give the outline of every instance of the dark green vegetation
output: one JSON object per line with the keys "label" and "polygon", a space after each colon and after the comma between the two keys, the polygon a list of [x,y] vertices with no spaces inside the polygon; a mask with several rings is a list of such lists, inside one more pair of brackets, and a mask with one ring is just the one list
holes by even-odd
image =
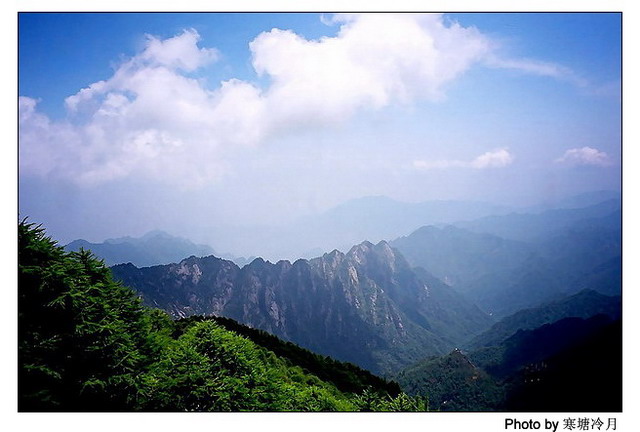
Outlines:
{"label": "dark green vegetation", "polygon": [[[255,340],[267,339],[268,345],[284,356],[279,356],[272,351],[211,320],[172,321],[164,312],[146,308],[131,290],[114,281],[104,263],[85,251],[67,253],[46,235],[43,229],[23,221],[19,226],[19,299],[18,310],[19,346],[19,411],[300,411],[347,411],[354,410],[405,411],[426,410],[426,400],[399,393],[392,383],[380,380],[352,366],[313,356],[286,344],[256,333],[251,337]],[[228,321],[225,325],[246,334],[252,332]],[[323,380],[309,371],[316,370],[328,380]],[[339,388],[363,390],[353,394]],[[335,383],[329,378],[333,375],[339,377]],[[328,371],[333,366],[335,375]]]}
{"label": "dark green vegetation", "polygon": [[301,367],[304,371],[312,374],[324,381],[332,382],[340,391],[352,393],[360,393],[368,389],[374,389],[385,392],[394,397],[402,393],[398,383],[381,378],[352,364],[337,361],[329,357],[322,356],[300,347],[290,342],[285,341],[264,331],[248,327],[228,318],[220,317],[193,316],[176,321],[177,330],[187,328],[195,322],[206,321],[212,321],[228,330],[248,339],[260,346],[267,349],[286,361],[289,365]]}
{"label": "dark green vegetation", "polygon": [[487,411],[494,410],[501,405],[504,398],[504,388],[498,384],[496,380],[480,368],[471,363],[468,358],[456,349],[447,355],[440,357],[430,357],[403,370],[396,378],[398,382],[407,393],[412,395],[429,394],[430,407],[435,410],[448,411]]}
{"label": "dark green vegetation", "polygon": [[176,262],[188,256],[207,256],[215,253],[211,247],[204,245],[197,245],[186,239],[175,237],[161,231],[152,231],[139,238],[126,237],[106,240],[101,243],[91,243],[85,240],[76,240],[63,247],[68,252],[77,252],[82,249],[91,251],[104,260],[107,265],[112,265],[130,262],[139,266],[148,266]]}
{"label": "dark green vegetation", "polygon": [[334,251],[312,260],[280,261],[276,265],[258,258],[242,269],[229,261],[214,257],[188,258],[177,264],[140,268],[130,265],[119,265],[112,268],[115,277],[138,292],[147,305],[162,308],[176,317],[195,315],[225,316],[252,327],[261,329],[317,353],[353,363],[374,373],[393,374],[428,355],[445,354],[470,337],[488,328],[493,323],[489,317],[451,288],[424,270],[411,268],[405,259],[384,241],[375,245],[365,241],[345,253]]}

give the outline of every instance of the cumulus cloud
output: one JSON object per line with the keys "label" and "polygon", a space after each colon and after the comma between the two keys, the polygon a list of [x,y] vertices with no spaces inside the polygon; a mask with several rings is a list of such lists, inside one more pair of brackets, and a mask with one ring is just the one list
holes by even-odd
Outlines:
{"label": "cumulus cloud", "polygon": [[586,147],[579,148],[568,149],[561,157],[555,160],[556,163],[575,165],[581,165],[606,166],[610,166],[612,163],[609,157],[606,153],[590,147]]}
{"label": "cumulus cloud", "polygon": [[109,79],[96,82],[66,98],[65,102],[69,115],[66,121],[53,122],[37,111],[37,100],[22,96],[20,103],[20,169],[23,174],[51,175],[71,179],[82,185],[92,185],[134,175],[186,185],[200,184],[214,180],[224,173],[225,168],[221,160],[221,143],[246,142],[246,131],[256,124],[250,114],[251,103],[243,104],[248,84],[225,83],[213,92],[204,87],[201,81],[186,74],[215,61],[218,55],[216,50],[198,47],[199,35],[193,30],[187,30],[172,38],[161,40],[149,36],[144,50],[118,67]]}
{"label": "cumulus cloud", "polygon": [[413,167],[420,170],[442,169],[453,168],[470,168],[477,169],[500,168],[510,165],[514,161],[514,157],[506,148],[501,148],[484,153],[471,160],[466,161],[462,160],[438,160],[434,161],[420,160],[413,161]]}
{"label": "cumulus cloud", "polygon": [[[436,101],[444,98],[448,86],[475,64],[485,61],[492,53],[492,42],[476,29],[448,22],[440,14],[364,14],[323,17],[323,22],[340,26],[336,36],[310,40],[291,31],[275,29],[259,34],[250,44],[251,60],[256,73],[268,82],[264,88],[247,81],[231,79],[212,89],[197,77],[202,68],[216,62],[220,55],[216,49],[201,47],[198,32],[189,29],[165,41],[148,35],[143,51],[118,66],[111,77],[91,84],[65,99],[68,119],[54,122],[38,111],[36,99],[24,97],[20,102],[20,167],[23,174],[62,176],[89,185],[134,176],[187,185],[197,185],[217,180],[225,173],[227,157],[239,148],[250,148],[273,136],[301,128],[326,126],[346,121],[359,111],[380,109],[393,104],[410,104],[416,101]],[[435,165],[462,166],[480,169],[508,165],[512,158],[505,149],[482,155],[470,162],[444,161]]]}
{"label": "cumulus cloud", "polygon": [[250,44],[253,57],[253,65],[258,74],[271,78],[271,85],[265,96],[276,121],[306,120],[339,121],[359,109],[376,109],[395,103],[409,103],[417,99],[434,100],[443,98],[445,85],[453,81],[488,52],[489,41],[474,28],[464,28],[456,24],[447,26],[440,15],[369,14],[365,15],[336,15],[332,22],[341,24],[337,37],[308,40],[292,32],[275,29],[261,34]]}
{"label": "cumulus cloud", "polygon": [[138,59],[153,64],[161,65],[186,71],[193,71],[209,63],[218,59],[218,54],[217,50],[210,48],[198,48],[197,43],[200,39],[199,35],[195,30],[191,29],[185,31],[180,35],[167,39],[163,41],[151,35],[147,35],[147,40],[146,47],[143,53]]}
{"label": "cumulus cloud", "polygon": [[509,153],[507,149],[502,148],[493,151],[487,152],[477,157],[472,161],[470,162],[470,166],[474,168],[480,169],[489,168],[496,168],[503,167],[509,165],[513,162],[513,156]]}

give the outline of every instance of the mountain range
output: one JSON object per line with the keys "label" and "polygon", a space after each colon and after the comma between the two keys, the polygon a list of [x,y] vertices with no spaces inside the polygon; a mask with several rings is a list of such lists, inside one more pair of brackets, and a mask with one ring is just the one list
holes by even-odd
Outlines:
{"label": "mountain range", "polygon": [[173,320],[163,311],[145,307],[131,289],[113,281],[111,273],[104,263],[87,251],[68,253],[46,234],[42,227],[23,220],[18,227],[18,411],[23,412],[165,412],[274,411],[423,411],[427,409],[424,398],[412,398],[401,392],[397,384],[380,378],[351,364],[345,364],[313,353],[269,335],[227,319],[206,317]]}
{"label": "mountain range", "polygon": [[139,268],[131,264],[115,265],[112,269],[114,277],[137,291],[147,305],[163,309],[177,317],[196,315],[214,315],[227,317],[278,336],[318,353],[356,364],[375,373],[386,374],[394,372],[428,355],[445,353],[492,324],[492,319],[447,285],[423,270],[415,271],[402,256],[385,242],[377,243],[363,242],[344,253],[337,251],[310,260],[280,261],[274,264],[259,258],[241,268],[232,262],[211,256],[202,258],[191,257],[176,264]]}
{"label": "mountain range", "polygon": [[[86,247],[110,264],[113,277],[135,291],[147,306],[164,310],[179,322],[214,317],[230,329],[287,354],[289,342],[324,357],[352,363],[377,375],[396,380],[407,395],[430,398],[432,408],[442,410],[530,410],[533,406],[552,410],[566,406],[560,398],[549,398],[546,404],[538,400],[562,381],[578,387],[576,371],[588,375],[598,362],[607,366],[606,379],[617,380],[619,342],[615,339],[621,311],[622,267],[622,233],[621,202],[609,193],[599,192],[556,203],[554,208],[534,208],[519,212],[475,203],[439,202],[406,205],[381,197],[358,200],[306,221],[307,226],[293,224],[290,230],[264,232],[251,240],[284,251],[322,245],[317,250],[363,238],[355,246],[294,260],[239,259],[229,255],[215,256],[213,250],[158,231],[139,238],[112,239],[96,245],[74,241],[66,249]],[[582,360],[579,354],[595,349],[596,341],[610,351]],[[617,392],[616,383],[598,382]],[[270,342],[270,337],[280,338],[287,342]],[[396,236],[401,228],[410,234]],[[615,409],[617,402],[606,406]]]}

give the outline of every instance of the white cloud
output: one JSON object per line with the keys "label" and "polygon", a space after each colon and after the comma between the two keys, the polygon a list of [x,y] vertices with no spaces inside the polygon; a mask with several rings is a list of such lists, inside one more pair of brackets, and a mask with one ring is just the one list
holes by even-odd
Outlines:
{"label": "white cloud", "polygon": [[451,82],[486,54],[489,44],[485,37],[476,30],[455,25],[446,26],[440,15],[369,14],[365,15],[336,15],[332,22],[342,24],[337,37],[308,40],[292,32],[275,29],[261,34],[250,44],[253,55],[253,66],[259,74],[268,76],[272,83],[266,94],[267,102],[276,122],[303,121],[340,121],[359,109],[375,109],[394,103],[410,103],[417,99],[436,100],[443,97],[445,85]]}
{"label": "white cloud", "polygon": [[205,65],[218,59],[218,51],[214,49],[197,48],[197,44],[200,39],[199,35],[195,30],[191,29],[185,31],[180,35],[164,40],[160,40],[151,35],[147,35],[147,42],[146,47],[142,55],[137,58],[150,63],[169,67],[186,71],[193,71]]}
{"label": "white cloud", "polygon": [[475,158],[469,165],[474,168],[478,169],[491,168],[496,168],[503,167],[509,165],[513,162],[513,156],[507,151],[509,150],[502,148],[504,149],[498,149],[493,151],[487,152]]}
{"label": "white cloud", "polygon": [[477,169],[500,168],[510,165],[514,161],[514,156],[506,149],[502,148],[487,152],[469,161],[457,160],[438,160],[434,161],[420,160],[415,160],[412,164],[415,169],[423,170],[457,168],[470,168]]}
{"label": "white cloud", "polygon": [[[20,173],[59,176],[89,185],[132,176],[137,176],[185,185],[197,185],[214,181],[224,174],[229,155],[239,148],[250,148],[277,134],[286,134],[301,128],[324,126],[344,122],[361,110],[375,110],[394,104],[410,104],[418,100],[437,101],[445,96],[446,87],[475,64],[485,60],[492,54],[492,43],[476,29],[448,23],[438,14],[366,14],[323,17],[323,21],[341,26],[336,36],[309,40],[290,31],[274,29],[259,35],[250,43],[253,68],[269,82],[265,89],[250,82],[232,79],[213,89],[207,88],[204,81],[194,77],[198,70],[218,59],[218,50],[199,47],[200,38],[196,30],[186,30],[174,37],[163,40],[148,35],[144,50],[118,67],[111,77],[91,84],[65,99],[69,120],[55,122],[38,112],[36,99],[22,98],[20,105]],[[435,165],[480,168],[504,166],[512,161],[505,149],[480,156],[471,162],[441,161]]]}
{"label": "white cloud", "polygon": [[609,157],[606,153],[590,147],[583,147],[581,148],[575,148],[567,150],[562,157],[555,160],[556,163],[561,163],[573,165],[583,165],[606,166],[610,166],[612,163]]}

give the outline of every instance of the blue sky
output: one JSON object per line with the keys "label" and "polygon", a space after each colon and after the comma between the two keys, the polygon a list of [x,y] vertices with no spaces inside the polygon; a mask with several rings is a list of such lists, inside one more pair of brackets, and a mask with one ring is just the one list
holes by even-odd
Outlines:
{"label": "blue sky", "polygon": [[386,195],[399,200],[459,199],[523,205],[587,191],[620,188],[620,16],[616,14],[526,14],[450,14],[431,16],[383,14],[347,17],[315,14],[21,14],[19,21],[20,167],[20,213],[45,224],[52,234],[64,242],[80,237],[95,241],[125,235],[138,235],[157,228],[206,240],[207,226],[271,224],[285,223],[302,215],[320,212],[347,200],[370,195]]}

